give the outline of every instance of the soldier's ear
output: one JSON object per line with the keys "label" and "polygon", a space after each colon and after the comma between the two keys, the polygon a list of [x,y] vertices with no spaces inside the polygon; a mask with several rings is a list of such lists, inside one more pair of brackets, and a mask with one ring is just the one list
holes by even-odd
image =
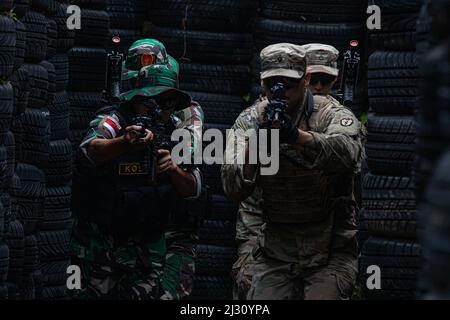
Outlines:
{"label": "soldier's ear", "polygon": [[311,78],[311,73],[306,73],[304,77],[305,82],[305,86],[309,86]]}

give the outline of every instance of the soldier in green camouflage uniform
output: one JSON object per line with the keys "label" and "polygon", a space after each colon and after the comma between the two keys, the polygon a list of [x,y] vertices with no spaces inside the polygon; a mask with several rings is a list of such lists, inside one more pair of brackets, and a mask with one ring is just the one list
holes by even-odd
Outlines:
{"label": "soldier in green camouflage uniform", "polygon": [[[155,232],[148,229],[148,234],[132,234],[124,238],[105,231],[105,227],[87,219],[79,219],[73,242],[74,263],[80,265],[82,272],[83,289],[74,294],[75,298],[108,299],[180,299],[189,295],[192,289],[193,277],[195,270],[195,236],[190,228],[182,230],[178,227],[174,230],[170,229],[169,225],[175,226],[172,220],[174,214],[181,215],[184,223],[191,218],[186,212],[173,208],[163,214],[171,215],[163,226]],[[81,143],[78,158],[78,168],[82,170],[102,170],[107,161],[92,147],[102,140],[108,140],[116,144],[114,148],[102,149],[105,153],[111,153],[116,157],[139,149],[150,142],[154,135],[147,130],[145,138],[137,140],[135,132],[141,129],[124,123],[124,119],[129,118],[137,108],[144,112],[138,102],[147,97],[161,100],[165,96],[165,104],[178,111],[172,113],[163,111],[163,117],[169,117],[177,129],[187,129],[191,135],[190,149],[192,153],[201,138],[203,115],[201,107],[186,94],[175,89],[177,85],[179,68],[175,60],[166,54],[164,46],[156,40],[144,39],[135,43],[130,49],[125,67],[135,75],[140,74],[133,82],[137,88],[121,95],[124,102],[118,110],[107,110],[101,113],[91,122],[89,131]],[[201,174],[195,166],[177,166],[166,151],[161,151],[158,167],[162,180],[168,180],[180,197],[184,197],[185,201],[198,198],[201,191]],[[177,201],[169,201],[168,205],[183,202],[179,207],[186,208],[186,203],[179,197]],[[87,200],[74,197],[74,203]],[[150,202],[144,210],[153,211]],[[140,72],[135,70],[141,68]]]}
{"label": "soldier in green camouflage uniform", "polygon": [[[247,295],[247,299],[345,299],[350,297],[357,273],[357,254],[355,214],[353,210],[342,210],[338,208],[350,208],[349,204],[353,203],[352,184],[354,173],[358,171],[363,154],[360,138],[360,124],[351,111],[341,105],[335,100],[325,96],[313,96],[307,89],[310,77],[306,72],[306,53],[303,47],[290,44],[278,44],[265,48],[261,53],[262,72],[261,78],[266,89],[279,82],[285,83],[288,108],[285,124],[280,131],[280,169],[275,176],[264,176],[259,174],[258,165],[223,164],[222,179],[225,192],[232,200],[241,201],[252,195],[256,187],[261,189],[262,195],[263,226],[251,254],[256,272],[253,276],[250,290]],[[249,129],[258,129],[265,124],[265,112],[272,96],[268,90],[268,99],[263,99],[243,112],[236,121],[232,129],[242,129],[237,132],[238,136]],[[229,136],[227,140],[227,153],[234,149],[232,145],[233,139]]]}

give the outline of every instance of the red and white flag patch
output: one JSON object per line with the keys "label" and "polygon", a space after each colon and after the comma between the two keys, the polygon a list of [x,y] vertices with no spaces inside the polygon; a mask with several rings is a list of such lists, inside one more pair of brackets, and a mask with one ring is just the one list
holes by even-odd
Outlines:
{"label": "red and white flag patch", "polygon": [[103,126],[109,131],[112,137],[113,138],[117,137],[117,136],[119,133],[121,128],[117,121],[111,117],[107,117],[103,122]]}

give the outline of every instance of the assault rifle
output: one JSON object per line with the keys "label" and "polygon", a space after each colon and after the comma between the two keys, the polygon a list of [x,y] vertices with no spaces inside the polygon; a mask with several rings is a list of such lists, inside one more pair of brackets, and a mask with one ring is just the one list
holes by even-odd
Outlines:
{"label": "assault rifle", "polygon": [[361,55],[358,51],[359,46],[359,42],[356,40],[351,40],[350,43],[350,48],[344,53],[343,68],[341,75],[341,84],[339,93],[336,95],[341,104],[347,107],[351,108],[354,102],[355,96],[359,75],[359,68],[361,59]]}
{"label": "assault rifle", "polygon": [[104,98],[108,104],[116,104],[120,103],[121,86],[122,70],[122,64],[124,56],[120,51],[119,47],[121,40],[117,35],[112,38],[112,47],[111,51],[107,55],[107,59],[106,80],[105,89],[103,93]]}
{"label": "assault rifle", "polygon": [[287,108],[287,103],[285,95],[286,90],[284,83],[277,83],[271,88],[272,98],[269,104],[266,108],[265,113],[265,127],[273,129],[281,129],[284,119],[284,114]]}
{"label": "assault rifle", "polygon": [[164,122],[162,118],[162,110],[155,100],[149,99],[142,102],[146,104],[150,111],[148,115],[144,116],[137,116],[132,119],[132,124],[142,127],[144,131],[138,132],[138,138],[143,138],[146,136],[145,129],[149,130],[154,134],[154,138],[147,150],[146,155],[146,164],[150,177],[153,182],[157,182],[157,150],[163,149],[171,151],[176,144],[171,139],[172,132],[176,129],[171,117],[168,122]]}

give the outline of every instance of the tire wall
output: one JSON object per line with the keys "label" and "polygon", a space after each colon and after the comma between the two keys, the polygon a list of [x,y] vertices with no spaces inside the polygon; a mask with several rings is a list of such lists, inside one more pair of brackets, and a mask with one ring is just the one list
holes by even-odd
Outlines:
{"label": "tire wall", "polygon": [[[4,297],[12,300],[61,299],[66,298],[66,268],[70,264],[69,245],[72,223],[70,207],[72,163],[72,153],[69,138],[69,121],[70,107],[68,98],[69,66],[68,52],[74,44],[74,32],[67,29],[66,24],[67,16],[66,5],[52,0],[16,0],[7,11],[13,8],[14,15],[0,15],[1,40],[0,58],[1,96],[0,111],[0,163],[6,167],[0,174],[0,287],[6,288]],[[8,51],[5,45],[12,45],[12,52]]]}
{"label": "tire wall", "polygon": [[[420,71],[416,52],[417,24],[419,14],[423,1],[409,0],[396,0],[391,1],[375,0],[368,3],[380,6],[382,14],[382,29],[369,32],[368,85],[369,114],[367,127],[366,160],[369,171],[363,179],[362,208],[360,215],[360,223],[366,227],[369,238],[363,243],[360,261],[360,275],[364,299],[414,299],[417,295],[417,278],[422,264],[420,243],[417,238],[418,227],[414,172],[413,167],[416,151],[418,96],[418,84],[423,77]],[[367,267],[371,265],[378,265],[381,270],[381,290],[366,290]]]}

